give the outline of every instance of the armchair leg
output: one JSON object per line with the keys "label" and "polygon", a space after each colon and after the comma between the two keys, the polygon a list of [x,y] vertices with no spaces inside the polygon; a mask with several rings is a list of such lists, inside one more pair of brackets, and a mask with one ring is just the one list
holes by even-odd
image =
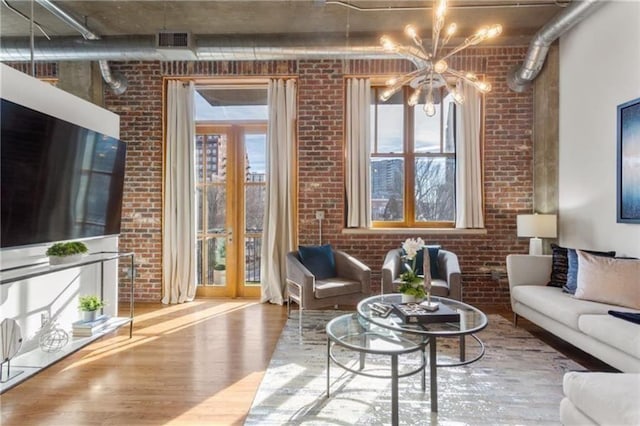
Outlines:
{"label": "armchair leg", "polygon": [[514,327],[517,327],[518,320],[518,316],[514,311],[513,316],[513,321]]}

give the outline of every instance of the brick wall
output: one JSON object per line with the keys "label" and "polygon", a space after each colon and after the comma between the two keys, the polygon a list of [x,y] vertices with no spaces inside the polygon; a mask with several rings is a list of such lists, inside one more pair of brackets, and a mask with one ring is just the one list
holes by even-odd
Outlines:
{"label": "brick wall", "polygon": [[[408,61],[339,60],[317,60],[246,62],[136,62],[112,63],[113,70],[124,74],[129,79],[129,88],[123,96],[106,95],[106,107],[121,116],[121,137],[129,145],[126,177],[121,248],[135,252],[138,269],[136,298],[141,301],[158,301],[161,296],[162,121],[162,85],[164,76],[294,75],[298,77],[299,118],[298,122],[299,228],[299,244],[315,244],[318,240],[318,222],[315,218],[315,210],[324,210],[323,240],[358,257],[372,268],[374,289],[379,289],[380,271],[384,255],[412,233],[354,235],[342,233],[345,214],[344,195],[343,121],[344,75],[388,74],[408,69]],[[506,73],[522,60],[527,48],[523,47],[473,48],[454,58],[456,68],[484,73],[493,86],[493,91],[485,98],[484,178],[486,235],[420,235],[429,243],[437,243],[458,254],[463,274],[464,298],[468,303],[507,304],[509,299],[506,278],[492,280],[491,269],[504,269],[506,254],[527,251],[528,241],[516,239],[516,213],[531,212],[533,188],[532,163],[532,91],[519,94],[507,89]],[[126,298],[127,289],[122,288],[121,297]]]}

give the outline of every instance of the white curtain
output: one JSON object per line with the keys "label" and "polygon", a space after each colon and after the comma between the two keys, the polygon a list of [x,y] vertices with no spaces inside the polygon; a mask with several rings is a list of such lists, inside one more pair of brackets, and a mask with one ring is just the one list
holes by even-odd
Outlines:
{"label": "white curtain", "polygon": [[482,195],[481,148],[480,140],[481,118],[481,100],[480,96],[474,87],[465,83],[462,88],[465,102],[457,108],[459,112],[456,131],[457,135],[456,142],[456,228],[480,228],[484,227]]}
{"label": "white curtain", "polygon": [[261,280],[262,292],[261,301],[283,305],[286,274],[286,254],[295,248],[295,223],[294,210],[296,190],[294,167],[295,163],[296,89],[294,80],[277,79],[269,81],[268,92],[268,103],[269,117],[267,133],[267,176],[265,209],[261,255]]}
{"label": "white curtain", "polygon": [[347,82],[346,121],[346,185],[347,207],[347,227],[356,227],[368,228],[370,224],[370,124],[371,88],[369,79],[349,78]]}
{"label": "white curtain", "polygon": [[194,86],[192,82],[187,85],[180,81],[169,81],[167,91],[167,125],[166,134],[164,186],[165,196],[163,208],[163,292],[162,303],[166,304],[181,303],[193,300],[196,292],[196,221],[194,147],[195,130],[194,103]]}

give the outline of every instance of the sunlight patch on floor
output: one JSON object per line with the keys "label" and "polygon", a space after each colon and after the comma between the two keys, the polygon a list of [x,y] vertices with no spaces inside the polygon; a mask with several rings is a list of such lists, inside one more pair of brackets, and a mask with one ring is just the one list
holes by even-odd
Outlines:
{"label": "sunlight patch on floor", "polygon": [[[256,388],[264,376],[264,371],[251,373],[240,380],[211,396],[192,408],[182,413],[179,416],[164,424],[169,425],[183,425],[192,422],[196,419],[208,424],[215,418],[217,424],[240,424],[244,418],[251,404],[255,394]],[[225,412],[225,407],[229,407],[231,401],[236,409],[232,411]],[[247,406],[238,412],[238,403],[243,404],[244,402]]]}
{"label": "sunlight patch on floor", "polygon": [[[201,310],[174,318],[170,318],[166,320],[150,326],[141,328],[134,328],[133,338],[129,339],[127,335],[117,335],[108,338],[106,337],[92,344],[86,356],[64,368],[62,372],[86,365],[97,360],[105,358],[153,341],[167,335],[178,332],[211,319],[247,308],[257,304],[257,302],[237,302],[225,302],[207,309]],[[161,318],[159,315],[155,318]]]}

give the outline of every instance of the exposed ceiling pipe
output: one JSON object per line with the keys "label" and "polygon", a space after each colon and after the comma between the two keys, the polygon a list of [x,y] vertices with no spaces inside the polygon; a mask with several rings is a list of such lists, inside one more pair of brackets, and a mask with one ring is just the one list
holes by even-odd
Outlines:
{"label": "exposed ceiling pipe", "polygon": [[506,78],[509,86],[513,91],[522,92],[528,88],[539,73],[543,66],[550,46],[555,40],[568,31],[575,25],[604,4],[603,0],[586,0],[582,1],[574,0],[568,7],[554,17],[540,30],[535,35],[530,43],[526,56],[522,65],[513,69]]}
{"label": "exposed ceiling pipe", "polygon": [[[58,37],[51,40],[37,39],[35,45],[34,53],[36,61],[97,60],[115,60],[119,61],[136,60],[230,60],[325,59],[336,58],[387,59],[391,56],[379,46],[376,37],[350,36],[349,46],[345,45],[344,36],[336,35],[320,37],[316,34],[308,34],[278,35],[268,34],[257,37],[252,35],[209,35],[195,36],[195,47],[191,49],[157,49],[154,36],[119,36],[105,37],[98,40],[84,40],[73,37]],[[0,61],[29,61],[29,43],[25,38],[5,37],[0,45]]]}
{"label": "exposed ceiling pipe", "polygon": [[[36,2],[77,31],[87,40],[99,40],[100,38],[77,20],[52,2],[48,0],[36,0]],[[98,59],[100,71],[104,81],[108,84],[108,85],[114,94],[119,95],[125,92],[127,88],[127,79],[121,74],[112,72],[108,63],[103,57]]]}

